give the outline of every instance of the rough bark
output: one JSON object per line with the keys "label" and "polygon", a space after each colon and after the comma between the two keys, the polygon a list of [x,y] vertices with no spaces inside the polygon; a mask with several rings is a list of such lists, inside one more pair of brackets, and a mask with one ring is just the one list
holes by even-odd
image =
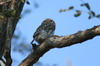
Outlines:
{"label": "rough bark", "polygon": [[[6,66],[10,66],[12,62],[11,55],[10,57],[11,49],[11,43],[12,35],[13,35],[17,24],[19,19],[18,17],[19,17],[23,7],[24,3],[23,4],[21,0],[0,0],[0,59],[1,61],[3,54],[6,60]],[[9,12],[8,14],[6,13],[5,15],[4,11],[6,11],[6,12],[10,10],[11,11],[15,10],[16,12],[16,14],[12,16],[13,15],[9,15],[8,17]],[[1,18],[2,17],[4,18]]]}
{"label": "rough bark", "polygon": [[87,40],[91,39],[96,36],[100,35],[100,26],[96,26],[90,29],[88,29],[84,31],[80,31],[74,34],[66,36],[55,36],[51,37],[45,41],[40,45],[36,48],[35,47],[35,50],[33,46],[33,51],[18,65],[21,66],[31,66],[38,61],[40,57],[41,57],[48,51],[53,48],[61,48],[73,45],[79,43],[81,43]]}

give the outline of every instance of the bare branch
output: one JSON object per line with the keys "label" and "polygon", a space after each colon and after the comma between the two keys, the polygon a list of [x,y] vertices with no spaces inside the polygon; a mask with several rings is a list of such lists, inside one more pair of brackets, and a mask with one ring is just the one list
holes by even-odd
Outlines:
{"label": "bare branch", "polygon": [[96,36],[99,35],[100,35],[100,25],[98,26],[96,26],[90,29],[88,29],[84,31],[80,31],[74,34],[66,36],[55,36],[51,37],[45,41],[30,53],[27,57],[27,58],[22,61],[19,65],[20,66],[31,66],[38,61],[41,56],[42,56],[48,51],[53,48],[60,48],[65,47],[79,43],[81,43],[87,40],[91,39]]}

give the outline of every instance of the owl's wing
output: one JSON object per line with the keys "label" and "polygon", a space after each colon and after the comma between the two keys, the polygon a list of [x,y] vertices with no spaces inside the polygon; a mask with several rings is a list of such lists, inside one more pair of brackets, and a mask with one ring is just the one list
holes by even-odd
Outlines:
{"label": "owl's wing", "polygon": [[37,29],[33,36],[33,38],[34,38],[41,33],[42,30],[46,31],[47,33],[51,30],[55,30],[55,24],[49,23],[42,23]]}
{"label": "owl's wing", "polygon": [[33,36],[34,39],[41,31],[41,24],[36,30]]}

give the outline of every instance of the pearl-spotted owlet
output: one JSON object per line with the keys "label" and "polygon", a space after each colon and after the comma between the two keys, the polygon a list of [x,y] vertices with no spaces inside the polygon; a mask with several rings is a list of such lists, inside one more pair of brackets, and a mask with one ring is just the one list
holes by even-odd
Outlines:
{"label": "pearl-spotted owlet", "polygon": [[55,27],[56,26],[54,21],[53,20],[48,18],[47,20],[46,18],[36,30],[33,36],[34,39],[33,40],[31,43],[32,44],[34,40],[40,44],[43,42],[48,38],[54,35]]}

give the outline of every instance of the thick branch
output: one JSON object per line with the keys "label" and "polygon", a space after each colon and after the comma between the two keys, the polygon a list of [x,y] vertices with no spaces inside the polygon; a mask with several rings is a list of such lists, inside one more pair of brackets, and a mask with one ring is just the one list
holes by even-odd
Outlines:
{"label": "thick branch", "polygon": [[81,43],[87,40],[91,39],[96,36],[99,35],[100,35],[100,26],[96,26],[90,29],[88,29],[84,31],[80,31],[74,34],[66,36],[55,36],[51,37],[45,41],[39,46],[37,47],[39,48],[37,48],[29,54],[27,58],[22,61],[19,65],[20,66],[31,66],[38,61],[41,56],[42,56],[48,51],[53,48],[60,48],[65,47],[76,44],[77,43]]}
{"label": "thick branch", "polygon": [[[6,66],[11,66],[12,62],[11,55],[10,56],[11,50],[11,44],[12,32],[12,22],[13,24],[12,20],[11,22],[12,18],[9,18],[8,21],[7,25],[7,29],[6,32],[7,30],[6,35],[6,41],[4,53],[4,57],[6,60]],[[10,21],[9,22],[9,20],[10,20]]]}

